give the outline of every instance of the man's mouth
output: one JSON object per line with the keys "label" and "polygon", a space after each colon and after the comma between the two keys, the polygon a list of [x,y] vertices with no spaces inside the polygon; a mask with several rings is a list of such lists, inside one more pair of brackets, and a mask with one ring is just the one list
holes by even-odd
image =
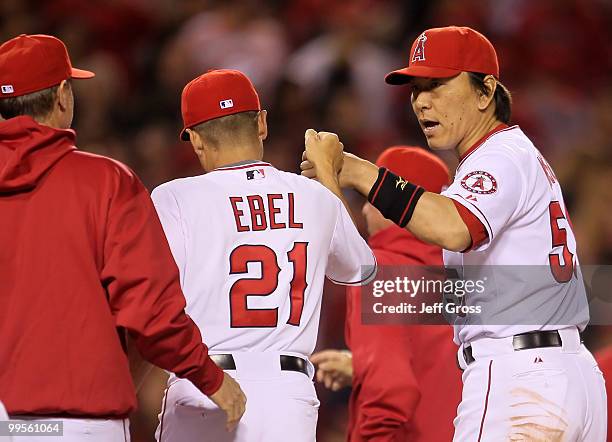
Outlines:
{"label": "man's mouth", "polygon": [[437,121],[433,120],[430,120],[424,119],[422,120],[421,121],[421,125],[423,129],[423,131],[426,136],[431,135],[432,135],[436,128],[440,125]]}

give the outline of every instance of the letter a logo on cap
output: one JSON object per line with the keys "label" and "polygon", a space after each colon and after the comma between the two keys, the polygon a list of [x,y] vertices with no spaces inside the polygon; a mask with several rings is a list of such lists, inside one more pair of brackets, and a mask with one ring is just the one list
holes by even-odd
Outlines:
{"label": "letter a logo on cap", "polygon": [[2,85],[1,88],[1,92],[4,94],[10,94],[14,93],[14,89],[12,85]]}
{"label": "letter a logo on cap", "polygon": [[417,41],[413,56],[411,62],[421,61],[425,61],[425,56],[424,45],[427,39],[427,38],[424,32],[418,37]]}

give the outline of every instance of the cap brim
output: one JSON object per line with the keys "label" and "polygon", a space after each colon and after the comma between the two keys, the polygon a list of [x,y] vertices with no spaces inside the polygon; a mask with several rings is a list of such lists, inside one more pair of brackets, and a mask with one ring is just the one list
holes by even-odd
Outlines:
{"label": "cap brim", "polygon": [[85,70],[75,68],[71,68],[71,78],[80,79],[87,79],[95,77],[95,73]]}
{"label": "cap brim", "polygon": [[189,141],[190,139],[188,131],[187,133],[187,128],[185,128],[181,131],[180,135],[180,139],[183,141]]}
{"label": "cap brim", "polygon": [[402,85],[408,83],[412,77],[439,78],[446,78],[455,76],[461,73],[461,71],[453,69],[427,66],[412,66],[397,70],[391,72],[385,76],[385,82],[392,85]]}

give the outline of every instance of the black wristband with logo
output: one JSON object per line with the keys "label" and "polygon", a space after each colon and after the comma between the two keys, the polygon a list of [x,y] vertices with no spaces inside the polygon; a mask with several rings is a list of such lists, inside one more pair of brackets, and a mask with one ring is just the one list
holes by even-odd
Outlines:
{"label": "black wristband with logo", "polygon": [[368,195],[368,201],[381,212],[384,217],[391,220],[401,227],[405,227],[411,219],[415,208],[418,201],[425,191],[425,189],[407,181],[385,168],[381,167],[379,170],[378,177]]}

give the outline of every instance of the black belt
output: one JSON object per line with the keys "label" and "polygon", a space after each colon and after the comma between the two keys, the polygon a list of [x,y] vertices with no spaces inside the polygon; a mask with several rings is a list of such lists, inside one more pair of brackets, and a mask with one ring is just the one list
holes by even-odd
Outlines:
{"label": "black belt", "polygon": [[[524,333],[513,336],[513,346],[515,351],[537,348],[548,347],[561,347],[562,343],[561,338],[557,329],[552,331],[537,331]],[[475,361],[475,360],[472,354],[472,350],[471,346],[463,346],[463,352],[464,360],[468,365]]]}
{"label": "black belt", "polygon": [[[280,355],[280,366],[281,370],[299,372],[308,375],[307,362],[302,358],[286,355]],[[213,354],[215,355],[210,355],[211,359],[223,370],[236,370],[235,360],[231,354]]]}

